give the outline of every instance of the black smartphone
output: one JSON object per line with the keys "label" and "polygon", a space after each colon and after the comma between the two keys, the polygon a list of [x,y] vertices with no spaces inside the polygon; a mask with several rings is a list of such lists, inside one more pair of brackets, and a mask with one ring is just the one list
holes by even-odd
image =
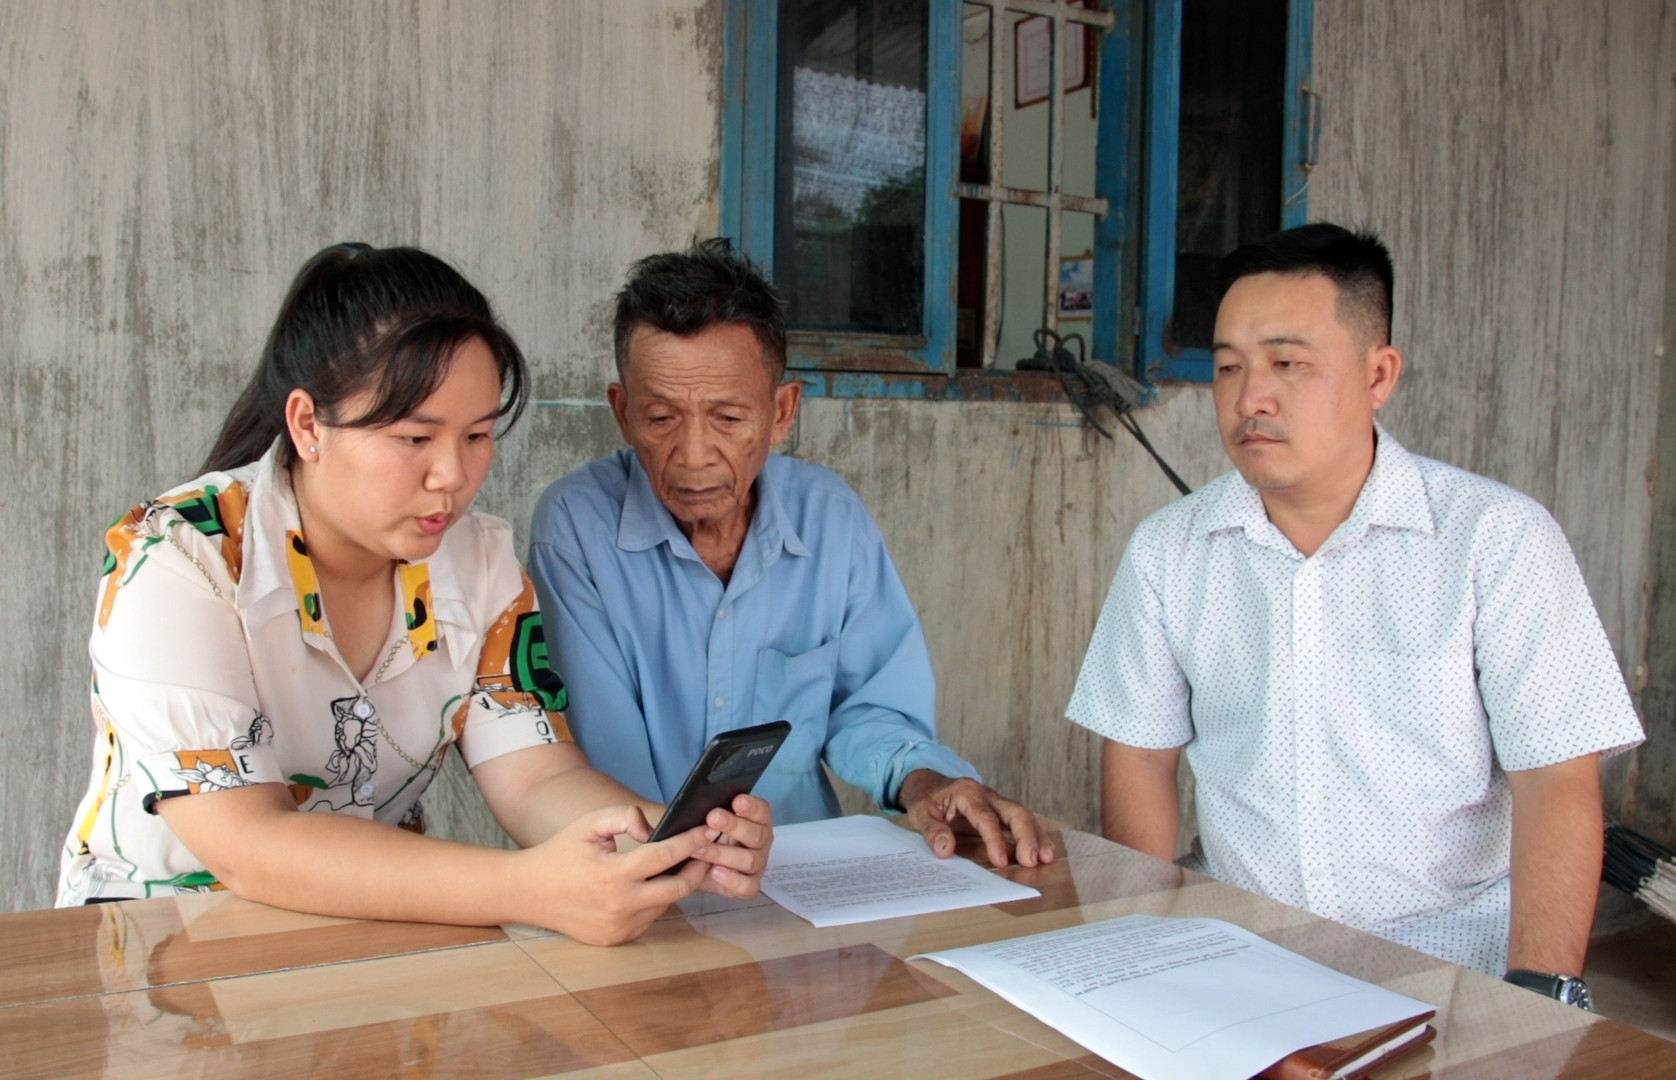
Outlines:
{"label": "black smartphone", "polygon": [[657,842],[703,824],[709,812],[716,807],[730,808],[735,796],[749,793],[791,730],[791,723],[783,720],[722,733],[711,740],[686,778],[649,839]]}

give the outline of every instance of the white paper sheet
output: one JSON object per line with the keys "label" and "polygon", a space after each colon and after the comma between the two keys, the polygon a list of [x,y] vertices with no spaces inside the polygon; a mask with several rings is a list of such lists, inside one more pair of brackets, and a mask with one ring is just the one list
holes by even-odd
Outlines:
{"label": "white paper sheet", "polygon": [[919,835],[872,816],[860,815],[777,827],[761,890],[788,910],[821,928],[1038,897],[1039,891],[1012,882],[959,856],[938,860]]}
{"label": "white paper sheet", "polygon": [[955,968],[1100,1056],[1146,1080],[1194,1077],[1203,1080],[1244,1080],[1297,1049],[1397,1022],[1430,1011],[1431,1006],[1352,978],[1290,952],[1232,924],[1212,919],[1177,919],[1135,915],[1031,936],[918,956]]}

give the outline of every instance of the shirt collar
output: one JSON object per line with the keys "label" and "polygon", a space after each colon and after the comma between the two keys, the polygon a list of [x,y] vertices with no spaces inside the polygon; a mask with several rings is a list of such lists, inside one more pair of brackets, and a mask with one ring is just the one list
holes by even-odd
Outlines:
{"label": "shirt collar", "polygon": [[759,551],[765,566],[782,550],[794,556],[809,556],[812,552],[795,530],[780,495],[780,488],[776,478],[780,470],[781,459],[771,454],[756,480],[757,505],[750,533],[757,538]]}
{"label": "shirt collar", "polygon": [[[281,614],[296,613],[301,634],[321,645],[326,637],[326,625],[320,616],[319,584],[303,543],[301,522],[288,472],[281,463],[277,441],[259,461],[252,486],[245,529],[245,562],[234,598],[249,631]],[[437,650],[439,637],[450,640],[454,657],[467,656],[476,638],[459,577],[447,558],[399,564],[397,575],[410,646],[415,661]]]}
{"label": "shirt collar", "polygon": [[629,466],[628,486],[620,516],[617,544],[620,549],[627,551],[642,551],[651,549],[667,540],[677,551],[687,538],[679,529],[672,516],[653,491],[649,477],[634,452],[626,450]]}
{"label": "shirt collar", "polygon": [[[1437,529],[1417,459],[1376,423],[1376,447],[1373,465],[1349,517],[1337,527],[1320,550],[1325,550],[1354,540],[1374,526],[1434,533]],[[1293,550],[1269,520],[1259,492],[1235,470],[1214,491],[1206,490],[1210,500],[1199,516],[1194,531],[1196,538],[1231,528],[1242,528],[1254,541],[1263,542],[1279,538],[1288,550]]]}
{"label": "shirt collar", "polygon": [[1339,526],[1325,547],[1355,539],[1372,527],[1404,529],[1432,535],[1436,530],[1435,520],[1417,459],[1376,423],[1376,451],[1374,464],[1349,518]]}
{"label": "shirt collar", "polygon": [[[647,473],[634,452],[626,451],[629,464],[628,484],[620,517],[616,546],[625,551],[647,551],[668,540],[674,555],[697,559],[696,553],[670,512],[655,495]],[[760,567],[770,565],[782,551],[795,556],[809,556],[811,551],[794,529],[780,497],[774,474],[779,471],[776,457],[772,454],[755,480],[756,505],[741,554],[742,563],[746,551],[754,551]]]}
{"label": "shirt collar", "polygon": [[1194,532],[1195,538],[1234,528],[1241,528],[1254,537],[1266,527],[1272,529],[1259,493],[1236,471],[1232,471],[1205,489],[1207,504],[1197,517]]}
{"label": "shirt collar", "polygon": [[245,563],[237,589],[235,601],[250,629],[282,613],[301,611],[299,601],[292,585],[292,577],[286,557],[286,535],[300,532],[301,528],[288,473],[280,463],[277,441],[260,460],[252,483],[245,529]]}

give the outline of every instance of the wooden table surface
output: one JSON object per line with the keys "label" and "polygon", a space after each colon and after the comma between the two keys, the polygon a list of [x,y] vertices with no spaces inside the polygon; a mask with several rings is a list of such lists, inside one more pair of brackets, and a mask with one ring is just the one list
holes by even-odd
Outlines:
{"label": "wooden table surface", "polygon": [[0,916],[0,1076],[265,1077],[339,1074],[597,1078],[827,1076],[1065,1080],[1128,1076],[949,968],[904,958],[923,951],[973,944],[1134,913],[1227,919],[1338,970],[1438,1005],[1437,1042],[1381,1077],[1493,1078],[1676,1077],[1676,1045],[1078,832],[1055,834],[1063,857],[1051,867],[1006,873],[1041,890],[1041,899],[840,928],[816,929],[765,899],[742,903],[695,896],[630,945],[604,950],[525,928],[481,929],[329,919],[280,911],[218,893]]}

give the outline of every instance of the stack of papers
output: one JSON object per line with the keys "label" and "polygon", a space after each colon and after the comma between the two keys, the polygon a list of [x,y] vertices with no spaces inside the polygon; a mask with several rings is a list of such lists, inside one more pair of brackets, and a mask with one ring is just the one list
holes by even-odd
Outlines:
{"label": "stack of papers", "polygon": [[761,891],[788,910],[821,928],[1040,897],[1039,890],[1016,884],[959,856],[938,860],[920,835],[875,817],[861,815],[776,827]]}
{"label": "stack of papers", "polygon": [[[1146,1080],[1194,1077],[1204,1080],[1245,1080],[1302,1048],[1393,1025],[1386,1052],[1397,1049],[1398,1033],[1413,1027],[1415,1048],[1425,1041],[1424,1023],[1434,1007],[1342,974],[1275,945],[1235,925],[1212,919],[1176,919],[1136,915],[982,945],[915,956],[951,966],[1100,1056]],[[1353,1056],[1343,1067],[1358,1068]]]}

